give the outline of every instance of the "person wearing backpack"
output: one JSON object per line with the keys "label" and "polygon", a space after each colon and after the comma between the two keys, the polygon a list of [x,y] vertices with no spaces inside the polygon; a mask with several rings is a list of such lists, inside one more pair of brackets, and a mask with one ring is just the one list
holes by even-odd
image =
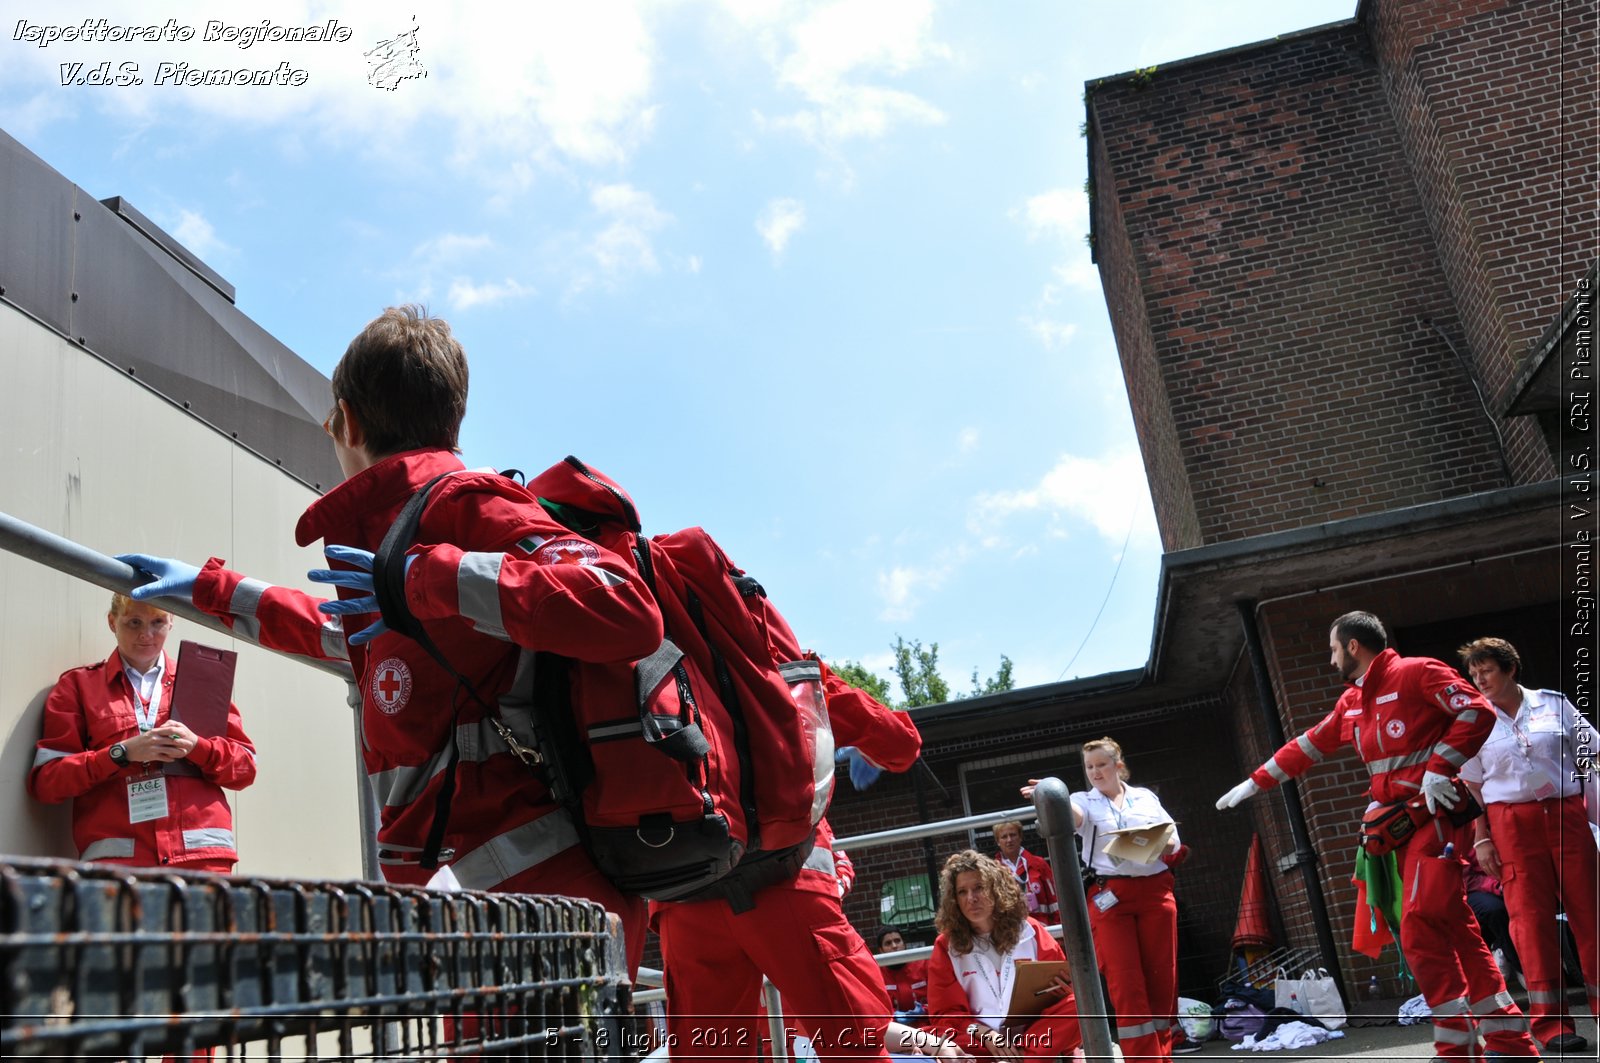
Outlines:
{"label": "person wearing backpack", "polygon": [[[377,841],[382,872],[388,881],[421,886],[446,864],[464,889],[559,894],[592,899],[623,918],[629,967],[636,970],[644,943],[644,902],[619,890],[597,870],[568,814],[553,801],[544,780],[522,761],[513,735],[500,726],[493,704],[511,685],[524,648],[586,662],[633,662],[660,646],[664,628],[653,598],[628,562],[557,524],[526,489],[505,476],[465,471],[455,451],[468,393],[467,357],[445,321],[410,306],[387,309],[353,340],[332,374],[334,406],[325,424],[346,480],[308,507],[295,529],[301,546],[322,540],[331,566],[310,576],[338,588],[338,600],[326,601],[303,592],[247,578],[213,557],[202,568],[150,555],[126,555],[121,559],[157,578],[132,592],[137,600],[166,596],[185,599],[263,645],[308,657],[349,659],[361,690],[364,769],[382,810]],[[403,567],[405,605],[449,663],[447,668],[421,645],[377,620],[371,557],[412,495],[440,475],[421,512],[418,538]]]}
{"label": "person wearing backpack", "polygon": [[[762,976],[769,978],[782,996],[785,1018],[803,1029],[821,1061],[882,1059],[893,1009],[871,951],[843,914],[833,865],[830,828],[825,818],[817,824],[815,840],[799,870],[740,897],[720,884],[701,898],[651,903],[651,921],[661,940],[672,1058],[753,1058],[765,1032],[758,1020]],[[921,751],[921,737],[908,714],[890,710],[864,692],[845,683],[823,666],[827,713],[835,740],[879,767],[899,773],[912,767]],[[767,862],[758,851],[742,865],[762,870]]]}

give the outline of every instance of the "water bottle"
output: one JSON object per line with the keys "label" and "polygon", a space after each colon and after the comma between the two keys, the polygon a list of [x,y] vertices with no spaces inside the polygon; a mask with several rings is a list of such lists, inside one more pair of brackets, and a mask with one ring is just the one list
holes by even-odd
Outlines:
{"label": "water bottle", "polygon": [[1370,976],[1366,989],[1366,993],[1369,1000],[1375,1001],[1381,998],[1381,987],[1378,977],[1375,973]]}
{"label": "water bottle", "polygon": [[1455,847],[1453,842],[1446,842],[1440,855],[1441,859],[1449,860],[1453,858]]}

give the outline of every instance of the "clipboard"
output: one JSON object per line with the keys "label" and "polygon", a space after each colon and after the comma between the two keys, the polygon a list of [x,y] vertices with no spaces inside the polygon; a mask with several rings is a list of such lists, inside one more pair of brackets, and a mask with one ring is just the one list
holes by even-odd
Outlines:
{"label": "clipboard", "polygon": [[[185,640],[180,645],[169,718],[181,722],[199,737],[222,737],[226,735],[237,660],[237,652]],[[199,768],[186,760],[164,763],[163,774],[201,775]]]}
{"label": "clipboard", "polygon": [[1008,1023],[1037,1016],[1052,1004],[1062,999],[1062,994],[1053,992],[1039,993],[1052,984],[1057,973],[1066,973],[1070,979],[1069,963],[1065,960],[1030,960],[1020,959],[1015,962],[1015,978],[1010,999],[1007,1007]]}

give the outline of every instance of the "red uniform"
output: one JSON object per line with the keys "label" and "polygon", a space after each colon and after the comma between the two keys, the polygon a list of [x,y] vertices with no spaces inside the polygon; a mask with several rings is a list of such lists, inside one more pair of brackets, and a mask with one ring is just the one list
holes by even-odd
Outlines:
{"label": "red uniform", "polygon": [[[1264,789],[1301,773],[1348,742],[1356,747],[1371,774],[1371,793],[1376,801],[1388,803],[1416,798],[1425,771],[1451,776],[1481,747],[1494,724],[1494,711],[1475,689],[1444,663],[1428,658],[1403,658],[1390,648],[1373,659],[1359,685],[1350,686],[1323,720],[1279,750],[1250,777]],[[1444,826],[1437,822],[1417,829],[1400,852],[1404,891],[1400,945],[1433,1014],[1436,1055],[1448,1059],[1471,1059],[1477,1026],[1490,1049],[1525,1058],[1538,1057],[1523,1016],[1511,999],[1467,905],[1457,864],[1450,865],[1451,876],[1434,875],[1445,840]],[[1449,879],[1452,889],[1431,889]]]}
{"label": "red uniform", "polygon": [[919,1005],[926,1009],[927,1003],[927,976],[926,961],[910,961],[898,966],[884,966],[880,968],[886,992],[895,1012],[908,1012]]}
{"label": "red uniform", "polygon": [[[841,911],[831,849],[832,833],[825,819],[818,826],[815,847],[797,876],[759,890],[750,909],[736,912],[726,899],[651,904],[652,922],[661,939],[672,1059],[754,1057],[765,1032],[758,1020],[763,973],[781,993],[786,1021],[803,1029],[821,1060],[882,1059],[891,1006],[873,955]],[[921,737],[907,714],[894,712],[825,672],[828,713],[837,745],[854,745],[875,763],[897,773],[912,767],[920,750]]]}
{"label": "red uniform", "polygon": [[[596,900],[624,918],[630,963],[636,967],[644,936],[642,904],[619,893],[593,866],[568,815],[553,802],[544,784],[510,752],[482,709],[416,641],[389,631],[362,646],[347,646],[342,622],[318,613],[319,597],[243,578],[214,559],[200,572],[194,603],[272,647],[313,657],[348,658],[360,682],[364,765],[382,811],[378,830],[379,860],[389,881],[423,885],[433,874],[417,862],[429,832],[453,733],[459,757],[453,806],[441,854],[465,889],[565,894]],[[497,475],[459,472],[436,485],[424,510],[405,583],[406,603],[453,666],[490,703],[510,687],[522,647],[598,663],[630,661],[651,654],[663,636],[655,602],[623,560],[554,524],[534,498],[512,480]],[[449,450],[425,449],[392,456],[353,476],[313,504],[298,521],[297,540],[375,550],[408,497],[436,476],[464,468]],[[361,617],[350,619],[350,633],[366,626]]]}
{"label": "red uniform", "polygon": [[1029,914],[1047,922],[1058,922],[1059,908],[1051,866],[1047,860],[1024,849],[1019,851],[1017,863],[1007,860],[1002,853],[997,852],[994,858],[1010,870],[1017,879],[1027,905]]}
{"label": "red uniform", "polygon": [[1588,824],[1597,810],[1585,808],[1584,778],[1579,759],[1585,746],[1593,747],[1593,730],[1560,692],[1519,687],[1521,701],[1514,716],[1497,710],[1494,730],[1479,752],[1462,767],[1462,777],[1480,786],[1487,812],[1489,838],[1501,862],[1503,895],[1510,921],[1510,932],[1526,979],[1533,1033],[1542,1043],[1577,1031],[1564,1009],[1565,988],[1557,910],[1564,908],[1585,977],[1591,1014],[1600,1014],[1600,937],[1597,863],[1600,859]]}
{"label": "red uniform", "polygon": [[[227,735],[199,737],[187,760],[200,769],[203,776],[163,775],[158,764],[136,763],[121,769],[110,760],[109,747],[140,734],[135,699],[119,653],[114,651],[104,663],[76,668],[61,675],[44,706],[42,733],[27,784],[31,795],[50,804],[73,798],[73,836],[81,859],[141,867],[168,867],[228,873],[238,859],[230,806],[221,788],[241,790],[256,778],[255,749],[244,732],[237,708],[230,705]],[[140,779],[165,780],[167,815],[131,823],[129,783]],[[156,726],[168,719],[176,664],[163,655],[162,692]]]}
{"label": "red uniform", "polygon": [[[1017,946],[996,966],[974,953],[953,954],[946,935],[937,936],[928,964],[930,1022],[934,1030],[956,1038],[967,1050],[989,1055],[986,1047],[968,1031],[975,1022],[995,1028],[1002,1017],[998,1014],[996,1001],[1009,1000],[1011,979],[1008,970],[1015,959],[1065,960],[1064,951],[1040,921],[1029,917]],[[1075,996],[1071,992],[1052,1004],[1021,1034],[1026,1058],[1054,1059],[1058,1056],[1069,1056],[1082,1043]]]}

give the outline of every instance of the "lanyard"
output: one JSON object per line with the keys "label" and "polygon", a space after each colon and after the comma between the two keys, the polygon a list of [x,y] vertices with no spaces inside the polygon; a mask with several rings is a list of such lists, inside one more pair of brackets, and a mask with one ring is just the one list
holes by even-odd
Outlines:
{"label": "lanyard", "polygon": [[148,732],[154,728],[160,708],[161,698],[162,675],[158,673],[152,685],[151,694],[147,699],[142,692],[143,678],[125,667],[125,675],[133,695],[135,713],[141,734]]}

